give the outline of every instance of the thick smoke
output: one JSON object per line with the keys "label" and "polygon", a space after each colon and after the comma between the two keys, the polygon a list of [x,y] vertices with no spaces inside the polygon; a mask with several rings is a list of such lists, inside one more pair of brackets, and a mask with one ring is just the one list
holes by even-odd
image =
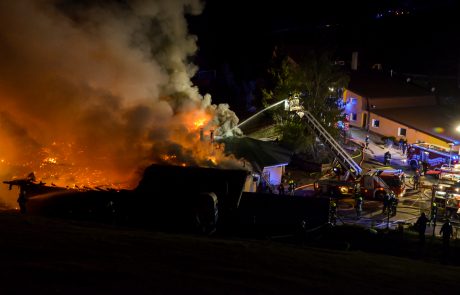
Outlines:
{"label": "thick smoke", "polygon": [[[189,129],[190,120],[206,115],[212,122],[202,128],[207,132],[216,128],[216,134],[229,135],[239,121],[226,105],[213,106],[209,97],[202,97],[190,81],[197,69],[187,61],[197,50],[195,37],[188,34],[185,14],[199,14],[203,8],[199,0],[66,1],[48,0],[22,0],[17,1],[0,1],[0,136],[0,156],[10,168],[16,165],[25,169],[42,169],[44,179],[60,178],[50,164],[61,164],[60,169],[76,172],[92,171],[112,183],[129,180],[129,185],[136,184],[136,170],[174,152],[189,156],[194,147],[182,144],[191,133],[200,131]],[[6,175],[4,166],[1,177]],[[204,163],[194,160],[199,165]]]}

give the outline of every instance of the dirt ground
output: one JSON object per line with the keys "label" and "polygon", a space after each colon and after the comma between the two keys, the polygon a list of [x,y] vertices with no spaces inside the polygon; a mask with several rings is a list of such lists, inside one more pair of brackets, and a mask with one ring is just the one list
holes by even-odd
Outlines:
{"label": "dirt ground", "polygon": [[[20,215],[15,212],[0,212],[0,294],[204,294],[331,294],[335,293],[346,294],[408,294],[435,294],[454,291],[458,285],[458,267],[421,259],[369,253],[358,248],[354,250],[355,240],[351,245],[338,235],[329,240],[311,244],[287,243],[274,240],[247,240],[219,236],[205,237],[183,234],[164,233],[137,229]],[[407,245],[400,244],[402,250]]]}

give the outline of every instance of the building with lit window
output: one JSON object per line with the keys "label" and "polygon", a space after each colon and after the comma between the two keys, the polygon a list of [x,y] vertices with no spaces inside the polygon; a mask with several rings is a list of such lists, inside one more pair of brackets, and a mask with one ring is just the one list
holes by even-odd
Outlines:
{"label": "building with lit window", "polygon": [[408,143],[421,142],[426,142],[446,147],[451,143],[456,144],[460,142],[460,132],[456,131],[456,127],[460,125],[460,116],[455,114],[447,107],[439,104],[433,92],[417,86],[411,83],[410,79],[404,80],[390,74],[385,75],[380,72],[371,72],[365,73],[354,71],[350,73],[350,83],[343,93],[344,111],[347,116],[350,125],[368,130],[373,133],[384,136],[407,139]]}

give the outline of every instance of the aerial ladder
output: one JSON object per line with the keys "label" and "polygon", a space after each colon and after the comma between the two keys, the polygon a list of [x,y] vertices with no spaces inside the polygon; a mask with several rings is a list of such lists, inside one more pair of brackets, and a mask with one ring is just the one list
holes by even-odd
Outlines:
{"label": "aerial ladder", "polygon": [[352,175],[354,179],[358,179],[362,174],[362,169],[352,158],[348,152],[344,150],[342,146],[336,141],[318,121],[309,111],[305,110],[302,112],[304,113],[303,117],[307,122],[311,129],[318,139],[326,145],[335,157],[337,162],[350,174]]}
{"label": "aerial ladder", "polygon": [[335,158],[334,162],[337,162],[347,171],[346,180],[350,174],[354,179],[360,178],[362,174],[362,169],[359,164],[356,163],[347,151],[344,150],[342,146],[338,143],[322,125],[313,115],[310,111],[304,109],[300,104],[298,98],[289,99],[289,111],[295,111],[301,118],[307,122],[307,124],[319,140],[324,143],[334,156]]}
{"label": "aerial ladder", "polygon": [[[371,174],[364,174],[361,166],[353,160],[351,156],[331,135],[315,117],[310,111],[304,109],[300,104],[298,98],[289,99],[289,110],[294,111],[304,120],[305,120],[316,137],[328,148],[335,158],[333,162],[333,167],[337,162],[346,172],[342,181],[324,180],[318,182],[317,184],[319,189],[325,193],[330,193],[335,189],[341,192],[352,192],[355,188],[355,184],[360,183],[361,190],[363,190],[373,198],[383,198],[383,195],[392,191],[388,185],[378,176],[379,170]],[[352,179],[350,183],[350,175]]]}

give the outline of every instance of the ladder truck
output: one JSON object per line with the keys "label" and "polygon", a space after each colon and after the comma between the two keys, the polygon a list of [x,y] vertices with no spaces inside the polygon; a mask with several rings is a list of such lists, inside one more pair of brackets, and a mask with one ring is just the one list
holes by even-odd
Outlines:
{"label": "ladder truck", "polygon": [[[335,158],[333,164],[338,163],[345,172],[341,180],[321,179],[315,183],[315,190],[322,195],[327,195],[333,197],[347,197],[353,195],[357,183],[359,183],[362,195],[367,199],[383,200],[385,195],[392,192],[399,198],[405,194],[404,173],[402,170],[376,170],[369,173],[363,173],[362,167],[357,163],[353,159],[350,155],[330,134],[314,116],[308,111],[297,105],[289,110],[296,111],[299,116],[306,121],[308,125],[316,137],[328,148]],[[388,182],[392,182],[391,188],[383,178],[387,178]]]}

